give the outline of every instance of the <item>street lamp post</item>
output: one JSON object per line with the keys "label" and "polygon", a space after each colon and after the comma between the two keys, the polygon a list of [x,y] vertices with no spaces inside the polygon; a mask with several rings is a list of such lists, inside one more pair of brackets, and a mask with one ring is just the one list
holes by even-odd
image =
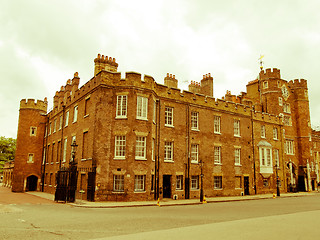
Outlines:
{"label": "street lamp post", "polygon": [[71,157],[72,155],[71,159],[70,164],[76,164],[75,160],[75,156],[78,145],[76,144],[76,140],[74,140],[71,145]]}
{"label": "street lamp post", "polygon": [[204,198],[203,189],[203,162],[200,160],[199,164],[200,162],[201,172],[200,178],[201,176],[201,181],[200,196],[200,202],[202,203]]}

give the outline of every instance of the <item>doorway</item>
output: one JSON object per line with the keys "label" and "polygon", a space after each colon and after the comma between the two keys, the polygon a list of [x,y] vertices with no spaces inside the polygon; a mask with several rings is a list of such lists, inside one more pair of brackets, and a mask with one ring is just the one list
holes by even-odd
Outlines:
{"label": "doorway", "polygon": [[28,177],[27,178],[26,191],[36,191],[37,189],[37,187],[38,177],[37,177],[33,175],[32,175]]}
{"label": "doorway", "polygon": [[244,195],[249,195],[250,194],[249,191],[249,176],[244,176]]}
{"label": "doorway", "polygon": [[171,198],[171,175],[163,175],[163,198]]}

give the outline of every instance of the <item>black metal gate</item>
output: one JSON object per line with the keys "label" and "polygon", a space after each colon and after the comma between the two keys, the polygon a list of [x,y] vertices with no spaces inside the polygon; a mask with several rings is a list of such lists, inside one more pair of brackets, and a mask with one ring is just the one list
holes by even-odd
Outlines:
{"label": "black metal gate", "polygon": [[77,181],[78,175],[77,166],[75,165],[70,165],[70,167],[68,168],[62,168],[57,172],[56,181],[57,185],[55,193],[55,201],[74,202],[75,200],[75,194],[77,187]]}

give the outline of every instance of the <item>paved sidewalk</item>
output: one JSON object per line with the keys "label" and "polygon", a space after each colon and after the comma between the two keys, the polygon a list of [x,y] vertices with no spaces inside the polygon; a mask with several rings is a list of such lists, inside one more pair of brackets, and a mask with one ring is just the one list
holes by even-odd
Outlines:
{"label": "paved sidewalk", "polygon": [[[68,204],[76,207],[93,208],[108,208],[127,207],[131,207],[154,206],[158,206],[156,201],[147,201],[125,202],[114,202],[110,201],[102,202],[90,202],[85,200],[81,200],[77,199],[75,203],[68,203]],[[236,196],[224,197],[220,197],[206,198],[207,203],[223,202],[236,201],[255,200],[264,199],[273,199],[273,194],[265,194],[261,195]],[[176,200],[168,199],[164,199],[159,202],[159,206],[171,206],[186,205],[190,205],[201,204],[199,199],[186,199]],[[320,194],[317,192],[299,192],[297,193],[281,193],[281,196],[279,198],[291,197],[295,197],[310,196]],[[54,201],[54,195],[52,194],[41,192],[28,192],[26,193],[36,196]]]}

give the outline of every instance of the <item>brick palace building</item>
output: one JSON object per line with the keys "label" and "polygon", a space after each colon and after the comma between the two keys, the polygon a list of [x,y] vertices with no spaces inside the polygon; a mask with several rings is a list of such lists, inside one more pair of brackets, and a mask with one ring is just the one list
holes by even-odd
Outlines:
{"label": "brick palace building", "polygon": [[200,82],[191,82],[188,91],[178,89],[178,81],[174,75],[168,74],[164,79],[164,85],[155,82],[152,77],[133,72],[126,72],[124,80],[117,70],[118,65],[115,59],[99,55],[94,61],[94,76],[80,88],[78,73],[56,92],[53,101],[53,109],[47,113],[47,100],[21,100],[19,118],[16,155],[13,172],[12,191],[18,192],[35,190],[55,193],[57,185],[57,172],[61,169],[68,167],[72,155],[71,144],[75,141],[78,146],[74,156],[78,171],[76,197],[80,199],[80,189],[83,198],[93,201],[125,201],[148,200],[160,198],[176,198],[180,199],[199,198],[202,189],[206,197],[274,193],[278,190],[282,192],[316,190],[319,179],[320,133],[311,129],[307,81],[302,79],[290,81],[281,78],[279,69],[261,69],[257,79],[248,82],[246,91],[237,96],[228,91],[222,99],[213,99],[213,79],[210,74],[204,75]]}

